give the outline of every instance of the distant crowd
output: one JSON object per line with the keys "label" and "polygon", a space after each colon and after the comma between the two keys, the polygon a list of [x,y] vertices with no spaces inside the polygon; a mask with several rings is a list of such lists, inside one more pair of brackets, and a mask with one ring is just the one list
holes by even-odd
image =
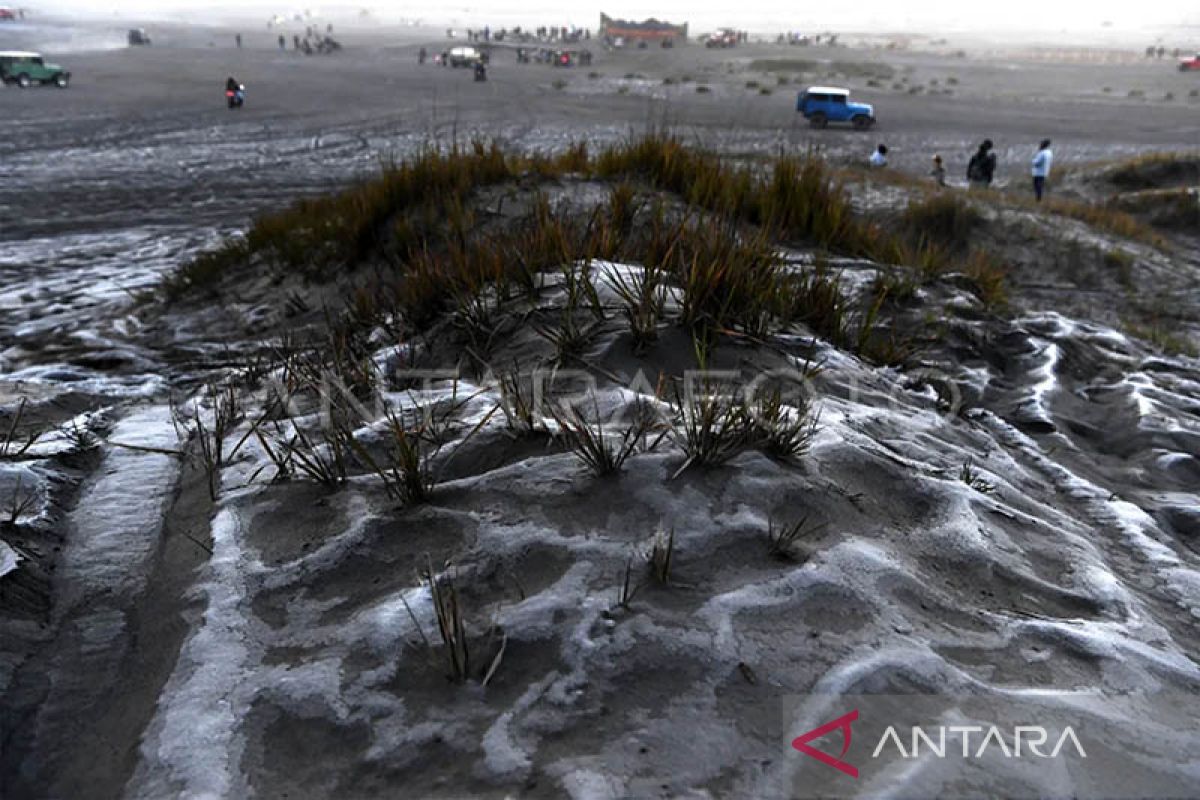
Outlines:
{"label": "distant crowd", "polygon": [[[1145,58],[1154,58],[1161,59],[1167,56],[1167,48],[1161,46],[1150,46],[1145,49]],[[1171,54],[1173,58],[1179,58],[1183,55],[1183,51],[1179,48],[1173,48]]]}
{"label": "distant crowd", "polygon": [[776,39],[776,44],[785,44],[795,46],[804,46],[825,44],[826,46],[833,47],[837,45],[839,35],[831,33],[810,35],[804,34],[797,32],[788,32],[779,34]]}
{"label": "distant crowd", "polygon": [[[991,139],[985,139],[969,160],[966,172],[967,183],[973,189],[987,189],[993,184],[998,163],[998,159]],[[1044,138],[1040,143],[1030,162],[1030,171],[1032,179],[1032,187],[1036,200],[1040,202],[1045,195],[1054,157],[1051,147],[1052,141]],[[889,160],[889,148],[881,142],[870,156],[869,161],[870,166],[875,169],[887,167]],[[930,175],[938,186],[947,186],[946,173],[943,157],[936,153],[933,157],[933,166]]]}
{"label": "distant crowd", "polygon": [[[510,29],[501,28],[494,31],[488,25],[480,29],[466,29],[468,42],[496,42],[513,41],[523,43],[537,42],[542,43],[576,43],[591,39],[591,34],[589,30],[576,27],[560,26],[541,26],[531,29],[526,29],[519,26]],[[455,35],[453,30],[448,30],[447,34],[450,39]]]}

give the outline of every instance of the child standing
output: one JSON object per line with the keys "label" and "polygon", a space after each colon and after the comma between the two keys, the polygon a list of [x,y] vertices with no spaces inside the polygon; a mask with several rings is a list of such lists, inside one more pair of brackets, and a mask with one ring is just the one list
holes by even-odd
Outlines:
{"label": "child standing", "polygon": [[933,155],[933,168],[930,174],[934,179],[936,184],[940,187],[946,186],[946,172],[942,157],[938,154]]}

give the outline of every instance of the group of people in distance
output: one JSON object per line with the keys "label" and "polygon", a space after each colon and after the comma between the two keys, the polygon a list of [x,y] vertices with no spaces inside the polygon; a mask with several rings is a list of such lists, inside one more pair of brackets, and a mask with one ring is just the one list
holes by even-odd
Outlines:
{"label": "group of people in distance", "polygon": [[[986,138],[968,162],[967,171],[967,181],[971,188],[978,189],[991,187],[997,166],[997,157],[992,140]],[[1032,185],[1036,199],[1040,202],[1044,196],[1053,161],[1053,153],[1050,139],[1043,139],[1040,144],[1031,162]],[[882,168],[888,166],[889,148],[881,142],[868,160],[872,168]],[[939,186],[946,186],[946,170],[941,154],[934,154],[933,165],[930,175]]]}

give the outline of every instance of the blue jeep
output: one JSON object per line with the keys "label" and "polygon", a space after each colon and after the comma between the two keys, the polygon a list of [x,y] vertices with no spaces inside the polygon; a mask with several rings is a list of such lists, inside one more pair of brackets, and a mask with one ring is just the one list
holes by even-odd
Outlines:
{"label": "blue jeep", "polygon": [[872,105],[849,101],[849,89],[814,86],[798,95],[796,109],[807,119],[813,127],[824,128],[831,122],[850,122],[855,128],[865,130],[874,125],[876,121]]}

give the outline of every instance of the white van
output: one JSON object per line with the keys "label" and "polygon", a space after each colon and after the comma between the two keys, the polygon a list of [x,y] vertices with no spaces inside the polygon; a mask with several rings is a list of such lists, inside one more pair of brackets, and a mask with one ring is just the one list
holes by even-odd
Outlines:
{"label": "white van", "polygon": [[452,48],[449,52],[448,60],[450,67],[470,67],[482,60],[481,54],[476,48],[464,46]]}

